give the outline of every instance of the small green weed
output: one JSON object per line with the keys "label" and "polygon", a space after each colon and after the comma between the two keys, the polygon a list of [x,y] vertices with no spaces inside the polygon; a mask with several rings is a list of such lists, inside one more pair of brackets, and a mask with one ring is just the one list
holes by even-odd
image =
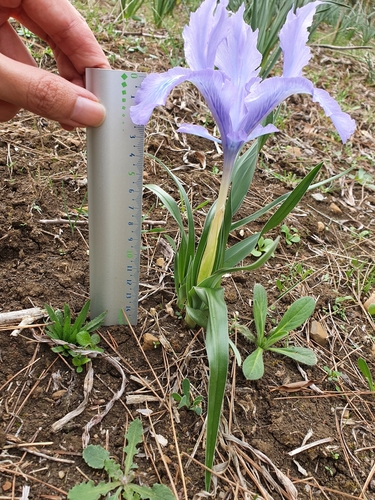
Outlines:
{"label": "small green weed", "polygon": [[172,393],[171,396],[178,403],[178,410],[185,406],[189,410],[194,411],[198,416],[201,415],[202,411],[201,403],[203,399],[202,395],[192,399],[190,392],[190,382],[188,378],[185,378],[182,382],[182,395],[176,393]]}
{"label": "small green weed", "polygon": [[254,257],[258,257],[262,255],[262,253],[266,253],[274,244],[274,240],[261,236],[258,240],[257,246],[256,247],[251,253]]}
{"label": "small green weed", "polygon": [[[68,493],[68,500],[98,500],[103,497],[109,500],[118,500],[121,494],[125,500],[138,500],[142,499],[159,500],[175,500],[175,496],[167,486],[160,484],[155,484],[151,487],[137,485],[133,483],[135,477],[134,470],[138,467],[133,461],[134,457],[138,452],[137,445],[142,443],[143,431],[142,424],[139,419],[135,419],[130,425],[126,434],[127,445],[123,449],[125,456],[124,469],[114,460],[110,458],[109,452],[99,445],[89,445],[83,451],[83,458],[90,468],[101,470],[103,468],[108,475],[109,481],[102,481],[96,485],[92,480],[74,486]],[[109,496],[107,495],[111,492],[114,492]]]}
{"label": "small green weed", "polygon": [[281,227],[281,231],[284,235],[287,245],[293,245],[291,244],[296,243],[300,242],[300,236],[297,229],[291,226],[290,228],[285,224],[284,223]]}
{"label": "small green weed", "polygon": [[375,391],[375,384],[372,377],[369,367],[367,363],[363,358],[359,358],[357,362],[358,367],[368,384],[370,392],[371,391]]}
{"label": "small green weed", "polygon": [[263,357],[264,351],[270,351],[287,356],[301,363],[312,366],[318,362],[313,351],[307,348],[295,346],[283,347],[279,348],[273,346],[279,341],[288,337],[289,332],[302,325],[313,313],[315,306],[315,302],[313,298],[309,297],[303,297],[293,302],[276,327],[272,329],[266,337],[265,331],[267,312],[268,307],[266,291],[263,286],[259,284],[255,284],[253,298],[253,311],[256,334],[252,333],[248,328],[237,324],[236,327],[248,340],[256,345],[256,349],[244,360],[242,367],[244,375],[248,380],[256,380],[261,378],[264,373],[264,366]]}
{"label": "small green weed", "polygon": [[92,351],[103,352],[103,349],[97,347],[101,337],[97,334],[90,334],[101,326],[105,317],[106,311],[86,324],[84,323],[88,314],[91,301],[87,301],[73,324],[71,318],[71,312],[68,304],[64,305],[63,311],[58,310],[54,310],[47,304],[44,306],[52,323],[46,326],[45,333],[59,344],[51,349],[53,352],[72,357],[72,362],[78,373],[82,372],[84,366],[90,359],[83,351],[91,350]]}

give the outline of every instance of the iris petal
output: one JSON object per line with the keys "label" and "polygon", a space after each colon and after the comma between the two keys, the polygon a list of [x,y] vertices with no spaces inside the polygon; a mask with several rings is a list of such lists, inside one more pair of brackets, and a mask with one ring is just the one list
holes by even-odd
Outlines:
{"label": "iris petal", "polygon": [[314,89],[313,98],[314,102],[318,102],[322,107],[326,115],[330,117],[343,143],[345,143],[354,132],[356,127],[355,121],[346,113],[341,111],[339,104],[323,89]]}
{"label": "iris petal", "polygon": [[199,125],[189,124],[183,123],[183,125],[182,123],[176,132],[191,134],[210,140],[221,144],[221,140],[213,136],[209,133],[205,127]]}
{"label": "iris petal", "polygon": [[262,55],[257,48],[258,29],[254,32],[249,25],[244,22],[243,17],[245,8],[243,4],[234,15],[229,18],[230,29],[226,38],[218,47],[215,63],[218,69],[226,73],[230,79],[233,85],[239,89],[244,89],[246,84],[252,79],[257,77],[262,59]]}
{"label": "iris petal", "polygon": [[206,0],[201,5],[191,16],[189,25],[185,26],[183,31],[185,56],[187,63],[192,70],[214,69],[214,65],[217,48],[227,35],[229,27],[228,25],[229,13],[226,8],[229,0],[223,0],[218,5],[216,0]]}
{"label": "iris petal", "polygon": [[280,43],[283,53],[284,59],[283,76],[288,77],[297,77],[302,75],[302,69],[309,62],[311,55],[310,48],[306,45],[309,36],[308,27],[310,27],[317,7],[323,2],[319,1],[314,1],[296,10],[296,15],[292,10],[289,12],[285,23],[279,34]]}

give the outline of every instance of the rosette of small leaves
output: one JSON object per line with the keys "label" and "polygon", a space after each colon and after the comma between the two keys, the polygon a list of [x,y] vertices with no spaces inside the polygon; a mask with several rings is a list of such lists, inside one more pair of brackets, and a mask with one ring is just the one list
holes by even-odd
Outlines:
{"label": "rosette of small leaves", "polygon": [[[134,457],[138,452],[137,445],[142,442],[143,430],[141,421],[136,419],[130,424],[126,435],[127,445],[123,449],[125,456],[124,469],[113,459],[110,456],[109,452],[99,445],[89,445],[83,451],[83,457],[88,466],[94,469],[104,469],[108,476],[108,481],[102,481],[96,485],[92,480],[74,486],[68,493],[68,500],[98,500],[103,497],[109,500],[117,500],[121,497],[127,500],[138,500],[142,499],[159,500],[176,500],[175,496],[167,486],[156,483],[152,487],[142,486],[133,483],[135,476],[134,470],[138,467],[133,461]],[[111,492],[111,496],[106,496]]]}
{"label": "rosette of small leaves", "polygon": [[101,326],[105,317],[106,311],[87,323],[85,323],[89,310],[90,301],[87,301],[80,312],[73,324],[72,323],[71,313],[69,305],[65,304],[63,310],[54,310],[48,304],[44,305],[47,312],[51,323],[46,326],[45,333],[52,339],[60,343],[52,348],[53,352],[72,357],[72,363],[76,368],[76,370],[79,374],[83,370],[82,366],[87,363],[90,359],[87,355],[87,351],[103,352],[103,350],[97,346],[100,341],[100,336],[96,333],[91,334]]}
{"label": "rosette of small leaves", "polygon": [[290,332],[303,324],[313,313],[315,306],[315,300],[311,297],[302,297],[293,303],[286,312],[276,327],[275,327],[266,335],[265,331],[267,312],[268,308],[266,291],[263,286],[255,283],[253,297],[253,312],[255,327],[255,333],[241,325],[237,325],[237,328],[248,340],[256,345],[256,349],[244,360],[242,367],[243,372],[246,378],[250,380],[258,380],[264,375],[264,368],[263,355],[266,350],[287,356],[301,363],[312,366],[317,362],[316,356],[312,350],[307,348],[297,346],[275,347],[276,343],[287,338]]}
{"label": "rosette of small leaves", "polygon": [[190,392],[190,382],[188,378],[185,378],[182,382],[182,394],[176,393],[172,393],[171,396],[178,404],[178,409],[185,407],[189,410],[193,411],[199,416],[202,412],[201,402],[202,404],[203,397],[199,395],[195,398],[192,398]]}

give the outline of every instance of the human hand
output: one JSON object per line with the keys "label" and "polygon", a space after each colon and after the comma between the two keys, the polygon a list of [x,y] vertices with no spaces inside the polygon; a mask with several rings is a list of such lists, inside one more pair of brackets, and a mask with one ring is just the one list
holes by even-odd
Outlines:
{"label": "human hand", "polygon": [[[105,118],[105,110],[96,97],[84,88],[84,75],[86,67],[110,69],[109,63],[90,29],[82,17],[67,0],[0,0],[0,122],[9,120],[22,108],[49,119],[58,121],[66,130],[71,130],[75,127],[99,126]],[[53,51],[57,64],[59,75],[40,69],[17,34],[8,21],[11,16],[40,38],[46,41]]]}

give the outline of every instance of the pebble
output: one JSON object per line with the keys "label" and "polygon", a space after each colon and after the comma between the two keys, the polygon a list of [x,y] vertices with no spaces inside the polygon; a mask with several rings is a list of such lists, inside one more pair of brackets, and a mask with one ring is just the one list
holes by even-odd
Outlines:
{"label": "pebble", "polygon": [[341,214],[342,212],[342,211],[339,206],[334,203],[331,203],[329,206],[330,210],[334,213],[337,214]]}
{"label": "pebble", "polygon": [[312,339],[320,345],[323,346],[327,345],[328,341],[328,334],[321,324],[321,323],[315,320],[313,320],[311,324],[310,331],[310,335]]}

